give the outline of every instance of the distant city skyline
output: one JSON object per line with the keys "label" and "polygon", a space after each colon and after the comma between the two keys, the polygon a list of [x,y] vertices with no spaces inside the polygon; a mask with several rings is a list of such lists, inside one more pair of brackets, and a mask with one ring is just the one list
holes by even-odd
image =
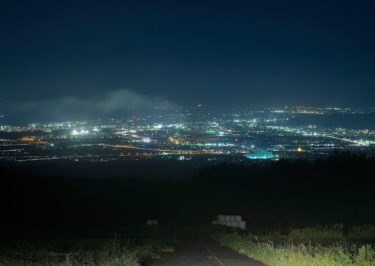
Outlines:
{"label": "distant city skyline", "polygon": [[112,119],[122,119],[141,118],[150,115],[158,114],[162,117],[167,114],[176,113],[185,114],[183,113],[200,111],[203,112],[222,111],[226,112],[245,111],[253,112],[257,111],[276,112],[292,112],[309,114],[326,114],[332,111],[332,113],[361,114],[365,114],[370,115],[375,114],[375,107],[326,106],[310,106],[296,105],[274,106],[264,106],[242,107],[238,106],[226,107],[221,107],[207,106],[200,104],[182,107],[162,99],[142,98],[138,99],[138,103],[134,103],[129,106],[122,106],[123,100],[117,99],[115,103],[109,100],[99,103],[92,99],[88,99],[81,101],[67,98],[65,101],[44,101],[26,104],[25,103],[17,105],[17,109],[7,113],[0,113],[0,125],[23,125],[31,123],[42,123],[55,122],[53,123],[72,121],[85,121],[101,119],[105,120]]}

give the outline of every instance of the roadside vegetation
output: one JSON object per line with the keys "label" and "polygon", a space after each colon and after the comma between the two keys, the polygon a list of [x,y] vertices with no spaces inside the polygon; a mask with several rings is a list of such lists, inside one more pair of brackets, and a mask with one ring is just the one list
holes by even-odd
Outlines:
{"label": "roadside vegetation", "polygon": [[345,232],[344,229],[337,227],[311,227],[300,229],[295,229],[288,232],[274,232],[267,234],[255,234],[253,233],[241,234],[235,231],[221,230],[213,235],[222,244],[250,257],[258,260],[270,266],[370,266],[375,265],[375,249],[373,244],[375,239],[375,226],[365,226],[355,227]]}
{"label": "roadside vegetation", "polygon": [[144,265],[147,261],[157,257],[160,252],[165,252],[173,250],[173,244],[166,238],[138,240],[116,236],[112,238],[76,238],[64,239],[60,238],[50,239],[12,239],[1,244],[0,265],[8,266],[25,265],[35,266],[40,265],[50,265],[73,266],[78,265],[125,266],[135,266]]}

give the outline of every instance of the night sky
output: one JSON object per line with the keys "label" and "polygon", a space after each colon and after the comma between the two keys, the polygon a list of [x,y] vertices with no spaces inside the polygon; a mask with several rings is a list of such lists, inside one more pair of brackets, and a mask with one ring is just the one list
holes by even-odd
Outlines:
{"label": "night sky", "polygon": [[1,34],[0,51],[0,112],[10,116],[26,112],[37,116],[44,112],[59,114],[68,108],[73,115],[80,105],[83,110],[93,108],[99,113],[110,113],[125,109],[145,109],[149,106],[163,109],[194,106],[200,103],[212,107],[240,107],[300,105],[373,106],[375,97],[375,4],[371,1],[217,1],[1,1],[0,12],[0,30]]}

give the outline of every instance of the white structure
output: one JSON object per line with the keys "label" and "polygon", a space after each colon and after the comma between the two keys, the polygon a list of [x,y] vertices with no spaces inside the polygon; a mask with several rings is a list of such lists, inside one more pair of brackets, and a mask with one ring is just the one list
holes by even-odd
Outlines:
{"label": "white structure", "polygon": [[158,225],[158,223],[159,225],[158,220],[147,220],[146,223],[148,226],[154,225]]}
{"label": "white structure", "polygon": [[234,228],[238,228],[244,230],[246,229],[246,221],[243,221],[241,216],[239,215],[218,215],[217,218],[217,220],[213,221],[212,225],[222,225]]}

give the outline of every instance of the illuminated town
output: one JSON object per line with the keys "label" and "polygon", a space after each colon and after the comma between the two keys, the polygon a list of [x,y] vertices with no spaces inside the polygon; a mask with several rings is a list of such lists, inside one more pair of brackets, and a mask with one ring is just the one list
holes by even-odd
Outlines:
{"label": "illuminated town", "polygon": [[346,116],[375,116],[375,109],[327,108],[298,107],[272,108],[242,111],[218,110],[208,110],[198,107],[194,109],[161,114],[147,115],[125,119],[94,120],[42,123],[34,123],[23,126],[13,126],[0,123],[0,160],[22,162],[52,160],[90,161],[101,162],[116,160],[146,160],[157,159],[170,160],[239,161],[270,159],[271,160],[304,158],[311,159],[325,157],[336,151],[359,152],[373,157],[375,148],[375,130],[369,122],[367,127],[361,126],[346,126],[326,125],[315,121],[340,118],[346,120]]}

